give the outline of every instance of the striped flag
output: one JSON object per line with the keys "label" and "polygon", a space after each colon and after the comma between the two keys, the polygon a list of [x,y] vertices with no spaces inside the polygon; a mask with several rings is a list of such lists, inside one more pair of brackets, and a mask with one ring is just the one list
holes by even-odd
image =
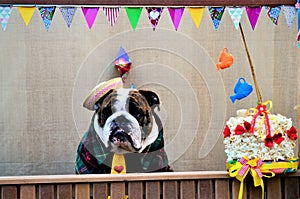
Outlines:
{"label": "striped flag", "polygon": [[107,19],[112,27],[113,27],[116,22],[117,18],[119,14],[120,8],[103,8],[103,10],[107,17]]}

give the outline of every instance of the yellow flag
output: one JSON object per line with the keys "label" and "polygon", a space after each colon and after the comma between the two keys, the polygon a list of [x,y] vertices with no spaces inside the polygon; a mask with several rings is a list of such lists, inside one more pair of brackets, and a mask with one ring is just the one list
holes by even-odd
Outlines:
{"label": "yellow flag", "polygon": [[201,20],[202,20],[203,13],[204,11],[204,7],[189,7],[188,9],[193,20],[197,28],[199,28]]}
{"label": "yellow flag", "polygon": [[18,7],[18,9],[21,15],[26,26],[28,26],[29,23],[31,19],[35,9],[35,7]]}

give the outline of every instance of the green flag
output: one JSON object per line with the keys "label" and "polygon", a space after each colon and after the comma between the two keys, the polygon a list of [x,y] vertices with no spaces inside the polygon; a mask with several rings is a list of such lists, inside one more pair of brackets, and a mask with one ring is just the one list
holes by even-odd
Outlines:
{"label": "green flag", "polygon": [[132,26],[133,30],[135,30],[139,19],[141,14],[142,8],[140,7],[126,7],[126,11],[130,22]]}

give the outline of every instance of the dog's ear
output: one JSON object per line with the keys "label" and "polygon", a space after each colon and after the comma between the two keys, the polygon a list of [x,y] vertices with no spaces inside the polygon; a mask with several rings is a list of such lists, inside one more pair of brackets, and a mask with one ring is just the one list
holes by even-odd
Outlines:
{"label": "dog's ear", "polygon": [[158,96],[155,92],[146,90],[139,90],[139,94],[140,93],[144,96],[148,103],[151,108],[154,109],[156,107],[158,107],[159,110],[160,101]]}
{"label": "dog's ear", "polygon": [[110,91],[109,91],[104,95],[96,102],[94,106],[94,110],[98,111],[99,107],[100,108],[103,101],[113,90],[112,88]]}

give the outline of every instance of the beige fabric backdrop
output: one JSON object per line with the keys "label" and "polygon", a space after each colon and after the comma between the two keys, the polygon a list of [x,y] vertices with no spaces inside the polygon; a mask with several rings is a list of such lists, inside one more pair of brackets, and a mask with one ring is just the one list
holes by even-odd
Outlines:
{"label": "beige fabric backdrop", "polygon": [[[164,11],[156,31],[152,31],[144,9],[136,31],[132,30],[124,9],[122,9],[114,27],[110,27],[101,9],[91,30],[88,29],[81,10],[77,10],[71,28],[67,26],[57,8],[50,30],[46,31],[39,15],[36,9],[28,28],[25,26],[18,11],[14,8],[6,31],[0,31],[0,41],[2,49],[0,56],[0,81],[0,127],[1,131],[0,170],[1,175],[56,174],[69,174],[74,172],[74,164],[77,146],[83,133],[87,130],[93,113],[82,107],[82,102],[91,89],[100,82],[119,75],[112,65],[121,45],[125,48],[133,62],[133,68],[129,76],[128,85],[133,82],[138,88],[154,90],[159,95],[162,102],[160,114],[165,126],[166,149],[172,166],[176,171],[199,170],[224,170],[226,157],[224,150],[222,132],[225,121],[239,109],[254,107],[257,99],[254,92],[248,97],[233,104],[228,99],[238,78],[245,77],[248,82],[253,83],[240,32],[234,28],[227,11],[224,14],[219,30],[215,31],[207,9],[205,12],[200,27],[196,28],[187,9],[186,9],[177,33],[174,29],[170,17],[166,9]],[[267,18],[265,10],[262,10],[256,29],[252,31],[245,12],[242,18],[242,22],[264,100],[271,99],[273,103],[272,113],[280,113],[292,118],[297,126],[297,111],[292,108],[298,104],[298,85],[299,51],[295,44],[295,39],[297,32],[297,22],[289,31],[282,13],[277,27]],[[235,58],[234,66],[222,71],[216,71],[215,64],[223,47],[228,47]]]}

